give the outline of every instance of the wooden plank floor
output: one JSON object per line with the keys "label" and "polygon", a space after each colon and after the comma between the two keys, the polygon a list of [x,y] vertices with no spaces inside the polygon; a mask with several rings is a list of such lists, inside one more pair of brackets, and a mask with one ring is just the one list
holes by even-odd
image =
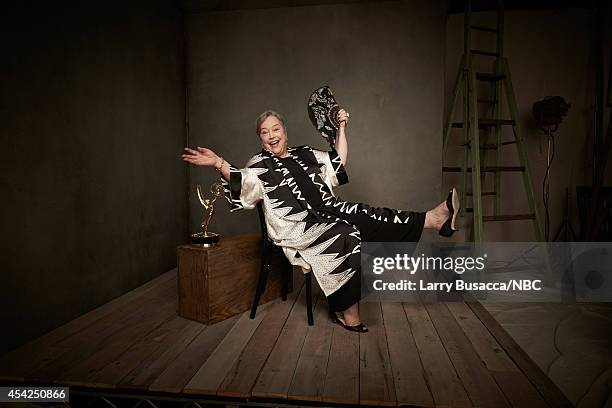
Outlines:
{"label": "wooden plank floor", "polygon": [[329,322],[325,297],[317,290],[313,291],[315,326],[306,325],[305,292],[299,281],[287,301],[276,300],[260,307],[254,320],[245,313],[210,326],[176,316],[177,304],[176,271],[174,270],[39,338],[0,358],[0,379],[5,382],[59,384],[133,395],[226,400],[232,404],[335,405],[450,407],[540,407],[572,406],[562,394],[479,304],[442,302],[425,304],[364,302],[361,306],[362,317],[371,330],[366,334],[351,333]]}

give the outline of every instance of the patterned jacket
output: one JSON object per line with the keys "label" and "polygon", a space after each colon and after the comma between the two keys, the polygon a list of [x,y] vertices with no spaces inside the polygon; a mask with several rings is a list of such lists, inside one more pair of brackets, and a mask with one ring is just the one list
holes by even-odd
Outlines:
{"label": "patterned jacket", "polygon": [[[245,168],[239,169],[230,165],[230,178],[229,182],[222,179],[226,198],[230,205],[230,211],[254,208],[258,202],[262,200],[269,237],[275,244],[281,247],[291,264],[301,266],[305,273],[312,271],[327,297],[347,282],[360,266],[360,256],[361,238],[358,230],[345,220],[316,212],[303,195],[290,173],[281,160],[267,151],[263,150],[248,161]],[[408,213],[384,208],[373,208],[365,204],[350,203],[334,195],[333,188],[348,182],[346,171],[336,151],[323,152],[307,146],[288,148],[289,154],[306,172],[321,194],[324,205],[347,214],[362,212],[375,219],[391,222],[407,222]]]}

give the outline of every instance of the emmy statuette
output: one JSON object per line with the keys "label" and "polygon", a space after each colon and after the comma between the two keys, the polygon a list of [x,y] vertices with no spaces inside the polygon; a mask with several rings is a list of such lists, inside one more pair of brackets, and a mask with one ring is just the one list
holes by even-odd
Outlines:
{"label": "emmy statuette", "polygon": [[212,195],[212,198],[204,198],[200,186],[197,186],[197,191],[199,200],[205,211],[205,218],[201,224],[202,228],[202,231],[191,235],[191,243],[197,245],[204,247],[209,247],[216,246],[219,242],[219,234],[207,231],[214,211],[214,203],[219,196],[223,193],[223,188],[220,183],[213,183],[209,190]]}

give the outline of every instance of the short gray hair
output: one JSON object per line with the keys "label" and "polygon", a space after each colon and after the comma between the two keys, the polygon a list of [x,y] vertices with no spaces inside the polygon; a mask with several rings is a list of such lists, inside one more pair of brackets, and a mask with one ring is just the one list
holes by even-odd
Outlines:
{"label": "short gray hair", "polygon": [[259,137],[261,125],[268,117],[272,116],[278,119],[281,124],[285,130],[285,133],[287,129],[283,118],[280,114],[276,112],[271,110],[268,110],[259,115],[256,121],[256,133]]}

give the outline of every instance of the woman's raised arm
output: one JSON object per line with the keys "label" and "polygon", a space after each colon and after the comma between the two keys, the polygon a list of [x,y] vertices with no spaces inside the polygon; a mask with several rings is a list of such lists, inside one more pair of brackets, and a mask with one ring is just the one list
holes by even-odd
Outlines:
{"label": "woman's raised arm", "polygon": [[339,126],[336,137],[335,146],[337,152],[341,160],[343,165],[346,166],[348,158],[348,143],[346,139],[345,129],[349,119],[349,113],[344,110],[345,109],[341,109],[338,113]]}
{"label": "woman's raised arm", "polygon": [[183,160],[195,165],[213,167],[221,173],[224,179],[229,181],[230,175],[230,170],[229,165],[223,158],[219,156],[213,151],[207,148],[199,147],[198,146],[196,151],[187,147],[183,150],[187,152],[181,156]]}

